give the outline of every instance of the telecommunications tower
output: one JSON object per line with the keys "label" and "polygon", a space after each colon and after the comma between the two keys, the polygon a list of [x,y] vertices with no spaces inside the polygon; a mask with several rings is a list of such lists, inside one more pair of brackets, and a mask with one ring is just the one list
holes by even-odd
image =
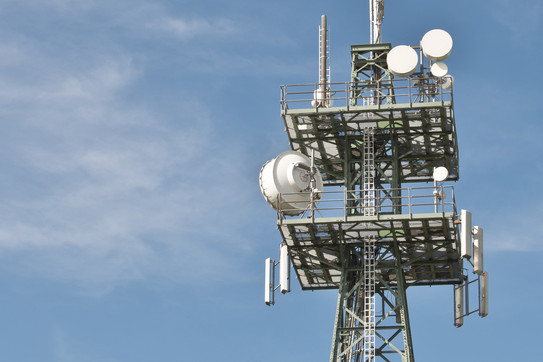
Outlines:
{"label": "telecommunications tower", "polygon": [[[302,290],[339,289],[332,336],[330,362],[345,362],[382,360],[414,361],[406,288],[416,286],[451,285],[453,290],[454,326],[461,327],[465,316],[477,312],[483,317],[488,314],[488,275],[483,268],[483,228],[472,225],[472,214],[466,210],[457,210],[453,186],[446,183],[459,180],[458,144],[453,106],[453,80],[444,61],[452,51],[452,38],[445,30],[437,29],[428,31],[417,46],[397,45],[381,42],[381,25],[383,18],[383,0],[370,0],[370,44],[351,45],[351,81],[347,83],[330,83],[327,17],[322,16],[319,32],[319,78],[316,84],[281,86],[281,113],[292,149],[265,163],[260,173],[260,186],[265,199],[277,212],[277,223],[282,239],[279,262],[266,258],[265,302],[269,305],[275,304],[275,291],[288,292],[290,288],[290,268],[291,262]],[[275,271],[279,265],[279,280],[276,286]]]}

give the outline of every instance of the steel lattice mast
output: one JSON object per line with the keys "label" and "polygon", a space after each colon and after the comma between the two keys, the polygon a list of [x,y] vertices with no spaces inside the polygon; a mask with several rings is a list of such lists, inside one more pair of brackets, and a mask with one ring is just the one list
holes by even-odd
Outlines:
{"label": "steel lattice mast", "polygon": [[[347,267],[342,273],[342,280],[340,285],[330,361],[372,361],[378,356],[383,357],[390,353],[399,353],[403,361],[413,361],[413,354],[403,271],[399,262],[401,258],[397,242],[383,247],[372,237],[360,239],[361,246],[352,246],[344,251],[349,257],[344,263]],[[349,164],[360,163],[356,171],[346,177],[352,189],[356,188],[352,180],[361,179],[361,186],[364,215],[374,217],[376,213],[376,197],[377,188],[382,188],[376,173],[375,156],[376,146],[375,141],[376,133],[383,132],[370,124],[361,131],[362,145],[362,162],[346,157],[346,170]],[[369,84],[373,87],[369,105],[381,105],[380,91],[382,80],[382,67],[378,67],[379,50],[370,51],[368,66],[370,72]],[[380,45],[381,41],[381,27],[384,14],[384,0],[370,0],[370,44]],[[379,277],[379,267],[385,259],[394,260],[397,279],[394,286]],[[354,66],[357,59],[353,53],[352,83],[356,84],[364,74]],[[400,187],[398,182],[395,187]]]}
{"label": "steel lattice mast", "polygon": [[[381,27],[384,14],[384,0],[370,0],[370,44],[351,45],[351,81],[345,84],[331,84],[329,78],[326,16],[322,16],[319,34],[319,82],[314,85],[281,86],[282,115],[292,150],[267,163],[261,171],[261,190],[268,201],[278,212],[278,227],[283,238],[282,251],[288,251],[290,262],[282,257],[281,263],[292,263],[303,290],[339,289],[330,358],[330,362],[352,362],[382,360],[414,361],[414,357],[406,291],[408,287],[422,285],[453,285],[455,293],[455,326],[463,325],[463,316],[474,313],[463,308],[464,290],[469,284],[464,265],[471,262],[466,240],[471,240],[471,214],[463,210],[460,222],[452,188],[436,184],[435,169],[446,169],[444,180],[457,181],[459,176],[458,149],[452,99],[452,84],[447,85],[444,78],[432,75],[421,61],[419,71],[400,76],[389,69],[388,56],[393,50],[390,43],[381,43]],[[474,272],[482,276],[479,313],[486,316],[487,274],[482,271],[482,254]],[[277,289],[268,277],[266,283],[266,304],[273,304],[273,290]],[[268,167],[286,156],[299,158],[289,165]],[[433,186],[402,187],[403,184],[432,182]],[[278,171],[268,187],[264,179],[273,173]],[[268,259],[266,266],[267,276],[275,262]],[[323,175],[319,182],[324,188],[316,187],[315,174]],[[482,229],[475,227],[476,233],[482,246]],[[445,201],[445,192],[450,194],[451,201]],[[280,283],[283,292],[289,288]]]}

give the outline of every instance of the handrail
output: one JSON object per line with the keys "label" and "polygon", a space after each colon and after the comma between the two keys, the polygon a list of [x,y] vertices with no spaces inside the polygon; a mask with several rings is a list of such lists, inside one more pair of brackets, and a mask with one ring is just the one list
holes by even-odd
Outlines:
{"label": "handrail", "polygon": [[[329,83],[325,92],[317,93],[322,85],[318,83],[285,85],[281,86],[281,110],[286,113],[290,108],[301,109],[335,107],[345,107],[360,106],[366,104],[374,104],[369,101],[377,96],[381,98],[380,106],[391,104],[399,104],[404,103],[409,104],[435,102],[452,102],[452,87],[446,90],[442,86],[442,77],[420,77],[418,78],[395,78],[380,82],[370,81]],[[327,99],[320,99],[323,93]]]}
{"label": "handrail", "polygon": [[[284,210],[278,209],[278,217],[282,219],[287,218],[284,214],[285,210],[290,213],[294,210],[298,210],[300,215],[287,217],[291,218],[303,218],[309,216],[313,219],[317,217],[338,217],[346,219],[350,216],[363,215],[366,208],[373,208],[375,216],[397,214],[399,210],[403,214],[408,215],[424,213],[457,213],[453,186],[425,186],[423,187],[394,188],[380,189],[365,190],[374,195],[371,199],[363,197],[364,192],[360,190],[315,191],[313,195],[315,201],[307,205],[307,201],[289,201],[289,208]],[[278,196],[288,198],[288,196],[300,193],[283,193]],[[376,200],[374,205],[366,201]],[[393,191],[398,196],[393,196]],[[440,195],[445,195],[444,199]]]}

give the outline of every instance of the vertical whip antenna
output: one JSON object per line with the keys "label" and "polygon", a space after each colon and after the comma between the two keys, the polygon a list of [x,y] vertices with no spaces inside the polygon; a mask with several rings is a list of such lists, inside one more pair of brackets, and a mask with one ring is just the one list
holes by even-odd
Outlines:
{"label": "vertical whip antenna", "polygon": [[384,0],[369,0],[370,12],[370,40],[371,44],[376,44],[381,43],[381,27],[382,21],[384,17]]}
{"label": "vertical whip antenna", "polygon": [[319,28],[319,88],[324,92],[327,87],[330,81],[329,76],[329,68],[328,59],[329,55],[328,42],[328,38],[327,19],[326,15],[321,15],[321,24]]}
{"label": "vertical whip antenna", "polygon": [[330,96],[330,78],[329,55],[328,37],[327,20],[326,15],[321,15],[321,24],[319,27],[319,79],[314,94],[314,99],[312,102],[313,107],[330,107],[332,103]]}

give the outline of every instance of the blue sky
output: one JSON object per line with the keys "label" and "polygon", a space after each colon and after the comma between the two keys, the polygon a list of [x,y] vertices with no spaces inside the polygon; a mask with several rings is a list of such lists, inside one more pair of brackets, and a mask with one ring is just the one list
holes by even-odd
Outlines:
{"label": "blue sky", "polygon": [[[280,236],[275,226],[275,214],[259,193],[258,174],[263,163],[289,148],[279,109],[279,85],[317,82],[317,31],[321,14],[327,14],[330,29],[332,81],[349,81],[349,45],[369,42],[368,1],[181,1],[0,0],[0,8],[0,186],[0,360],[13,362],[258,361],[324,361],[328,360],[337,292],[301,292],[295,283],[291,294],[279,297],[273,309],[263,305],[264,258],[277,257]],[[455,47],[447,63],[455,79],[455,108],[460,148],[460,180],[455,186],[457,205],[473,212],[474,223],[485,228],[485,267],[490,273],[490,314],[487,318],[469,317],[461,329],[453,328],[451,287],[409,288],[408,293],[417,361],[530,361],[539,356],[542,287],[540,269],[543,247],[540,141],[543,130],[540,108],[543,4],[538,0],[454,1],[386,0],[383,42],[416,45],[427,30],[441,27],[452,35]]]}

